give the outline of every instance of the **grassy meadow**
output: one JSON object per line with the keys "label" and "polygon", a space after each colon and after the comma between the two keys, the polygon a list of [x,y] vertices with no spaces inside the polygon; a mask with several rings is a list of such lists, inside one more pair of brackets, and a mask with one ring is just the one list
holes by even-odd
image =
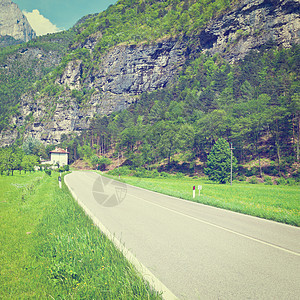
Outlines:
{"label": "grassy meadow", "polygon": [[35,173],[0,177],[0,299],[26,299],[30,298],[39,299],[161,299],[160,295],[151,289],[124,257],[90,220],[74,200],[65,186],[61,189],[58,188],[57,173],[53,173],[49,176],[42,172]]}
{"label": "grassy meadow", "polygon": [[[179,178],[165,178],[161,177],[157,178],[140,178],[128,176],[121,179],[130,184],[161,193],[213,206],[247,214],[288,224],[296,226],[300,226],[300,186],[282,186],[240,183],[235,183],[231,186],[228,184],[215,184],[205,179]],[[193,186],[196,186],[196,196],[193,200]],[[199,197],[198,185],[203,186]]]}

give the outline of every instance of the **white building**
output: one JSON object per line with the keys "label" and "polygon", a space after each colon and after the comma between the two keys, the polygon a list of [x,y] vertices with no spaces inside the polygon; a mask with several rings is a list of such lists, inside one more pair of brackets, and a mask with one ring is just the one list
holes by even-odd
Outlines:
{"label": "white building", "polygon": [[66,150],[59,148],[54,149],[56,150],[50,151],[51,159],[50,164],[55,165],[58,163],[60,167],[61,166],[68,165],[68,157],[69,153],[66,148]]}

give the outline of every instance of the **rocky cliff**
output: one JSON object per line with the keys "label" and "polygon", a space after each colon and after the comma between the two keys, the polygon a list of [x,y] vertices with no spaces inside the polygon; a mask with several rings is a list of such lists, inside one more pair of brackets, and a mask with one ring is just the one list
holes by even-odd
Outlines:
{"label": "rocky cliff", "polygon": [[[25,135],[31,135],[46,144],[58,144],[62,134],[79,133],[83,130],[88,128],[91,119],[95,114],[108,115],[115,111],[124,109],[133,102],[138,100],[138,95],[144,92],[149,92],[166,86],[174,80],[179,68],[185,61],[187,57],[187,49],[185,44],[176,40],[168,39],[152,45],[118,46],[114,48],[103,57],[98,67],[94,69],[86,79],[82,81],[82,61],[76,60],[69,62],[61,76],[56,80],[56,84],[65,86],[65,91],[57,97],[41,97],[32,93],[24,94],[21,99],[19,116],[13,117],[11,123],[13,129],[2,133],[0,137],[2,145],[11,144],[18,136],[18,128],[22,127],[25,131]],[[84,87],[92,92],[88,103],[80,104],[73,95],[72,91],[79,90]]]}
{"label": "rocky cliff", "polygon": [[[74,59],[68,63],[63,73],[55,79],[55,85],[64,88],[64,92],[55,98],[51,97],[36,97],[32,93],[28,93],[22,97],[20,116],[13,118],[12,123],[15,128],[2,134],[2,145],[11,143],[17,136],[17,128],[24,128],[26,135],[31,135],[41,140],[46,144],[59,142],[62,134],[79,133],[84,129],[88,128],[90,120],[95,114],[106,115],[118,110],[124,109],[133,102],[137,101],[142,93],[154,91],[165,87],[175,81],[180,68],[187,60],[197,56],[203,51],[208,51],[212,54],[219,53],[228,61],[233,63],[244,57],[251,50],[259,51],[259,49],[271,41],[274,46],[289,47],[294,43],[299,43],[300,36],[299,1],[293,0],[245,0],[238,3],[234,9],[211,21],[209,25],[196,36],[190,37],[167,38],[152,44],[143,43],[135,45],[118,45],[102,56],[100,61],[93,61],[87,72],[85,63],[80,59]],[[83,44],[77,44],[76,47],[86,48],[92,53],[97,42],[102,36],[100,32],[89,36]],[[89,94],[88,101],[80,104],[76,99],[76,91]]]}
{"label": "rocky cliff", "polygon": [[258,50],[263,46],[270,42],[274,45],[280,46],[288,49],[293,44],[298,44],[300,40],[300,20],[299,16],[300,10],[300,0],[245,0],[240,2],[236,8],[227,14],[211,21],[209,25],[200,34],[198,40],[198,45],[204,49],[208,49],[212,54],[221,53],[224,58],[231,62],[237,61],[245,56],[251,50]]}
{"label": "rocky cliff", "polygon": [[34,38],[35,38],[36,34],[31,27],[26,18],[22,13],[17,5],[10,0],[0,0],[0,36],[3,37],[8,36],[12,37],[16,40],[24,41],[26,42]]}

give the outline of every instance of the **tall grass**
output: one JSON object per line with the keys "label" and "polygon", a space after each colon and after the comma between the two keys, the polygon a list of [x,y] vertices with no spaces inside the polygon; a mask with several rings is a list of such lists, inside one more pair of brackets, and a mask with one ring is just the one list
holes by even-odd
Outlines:
{"label": "tall grass", "polygon": [[106,238],[85,214],[69,193],[65,186],[60,190],[57,183],[57,179],[54,174],[50,177],[40,173],[24,175],[18,175],[11,177],[0,177],[0,192],[2,196],[0,202],[0,262],[1,266],[0,287],[0,299],[9,299],[37,298],[72,299],[161,299],[160,295],[154,291],[150,287],[127,261],[121,252],[116,249],[110,240]]}
{"label": "tall grass", "polygon": [[[300,186],[281,186],[255,185],[243,183],[236,183],[232,185],[215,184],[203,179],[180,178],[138,178],[137,177],[121,177],[125,182],[134,185],[154,191],[184,199],[194,201],[201,203],[251,215],[297,226],[300,226]],[[193,200],[193,186],[196,186],[196,196]],[[198,185],[202,185],[200,197],[198,193]]]}

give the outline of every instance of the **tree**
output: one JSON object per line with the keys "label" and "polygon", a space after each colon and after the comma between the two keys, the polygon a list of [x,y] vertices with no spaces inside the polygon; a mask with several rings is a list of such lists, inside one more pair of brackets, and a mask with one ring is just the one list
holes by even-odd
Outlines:
{"label": "tree", "polygon": [[168,160],[168,164],[170,164],[171,160],[171,156],[176,152],[179,146],[179,125],[172,123],[174,122],[168,121],[161,121],[159,123],[162,129],[162,130],[159,142],[157,146],[160,153],[163,158],[167,158]]}
{"label": "tree", "polygon": [[27,171],[33,171],[35,166],[38,164],[38,160],[39,160],[37,156],[31,155],[24,155],[22,160],[21,165],[22,169],[25,171],[25,175]]}
{"label": "tree", "polygon": [[45,157],[46,156],[45,149],[45,148],[40,141],[30,136],[23,142],[22,148],[25,154],[28,155],[36,155],[41,156],[41,155]]}
{"label": "tree", "polygon": [[[300,160],[299,157],[300,157],[299,153],[300,135],[300,93],[296,93],[292,95],[291,100],[291,111],[295,112],[294,113],[293,128],[293,140],[295,140],[294,135],[296,135],[296,158],[298,162]],[[294,134],[294,123],[295,121],[296,134]]]}
{"label": "tree", "polygon": [[[208,157],[205,170],[205,174],[208,175],[209,179],[217,182],[223,184],[230,180],[231,166],[231,151],[228,143],[224,138],[219,138],[213,147]],[[237,166],[237,159],[233,156],[232,163],[234,171]]]}
{"label": "tree", "polygon": [[10,153],[9,158],[8,165],[11,172],[11,175],[13,175],[14,170],[19,170],[21,174],[21,164],[23,156],[23,153],[21,149],[17,148],[12,148]]}
{"label": "tree", "polygon": [[100,156],[100,157],[94,154],[95,155],[91,156],[90,160],[93,166],[93,168],[96,168],[98,166],[100,170],[105,170],[107,165],[111,164],[111,160],[108,158]]}

